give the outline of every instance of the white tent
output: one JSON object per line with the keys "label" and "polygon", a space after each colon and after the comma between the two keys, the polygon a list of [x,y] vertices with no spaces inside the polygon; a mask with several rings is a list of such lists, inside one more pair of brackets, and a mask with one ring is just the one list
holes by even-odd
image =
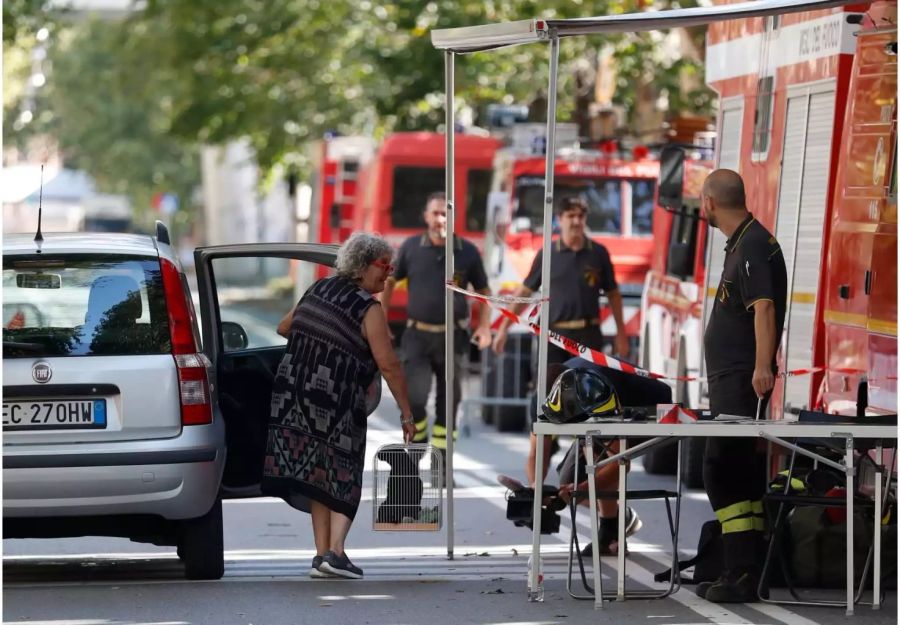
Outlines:
{"label": "white tent", "polygon": [[[568,19],[534,19],[456,28],[433,30],[431,36],[434,47],[445,51],[446,143],[446,188],[448,224],[445,259],[445,278],[449,283],[454,272],[452,251],[454,247],[454,140],[455,114],[454,109],[455,55],[488,50],[534,42],[547,42],[551,45],[548,99],[543,252],[541,299],[546,301],[549,297],[551,224],[553,199],[556,115],[557,111],[557,81],[560,38],[580,35],[661,30],[702,25],[729,20],[819,10],[852,4],[852,0],[760,0],[735,4]],[[538,407],[543,403],[546,384],[546,362],[548,342],[548,306],[542,306],[540,312],[539,359],[537,387]],[[447,510],[448,556],[453,559],[453,500],[452,461],[454,420],[448,421],[447,486]],[[446,367],[448,388],[453,388],[454,381],[452,332],[446,332]],[[446,326],[453,327],[453,297],[448,293],[445,303]],[[453,393],[447,393],[447,414],[453,414]],[[540,515],[540,497],[535,497],[534,517]],[[533,570],[532,587],[537,587],[537,566]],[[537,457],[536,473],[541,471],[542,458]],[[537,551],[537,535],[533,545]]]}

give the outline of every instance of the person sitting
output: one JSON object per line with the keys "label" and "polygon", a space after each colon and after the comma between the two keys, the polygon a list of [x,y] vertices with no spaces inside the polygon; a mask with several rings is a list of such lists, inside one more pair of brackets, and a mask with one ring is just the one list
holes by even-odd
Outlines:
{"label": "person sitting", "polygon": [[[585,369],[594,371],[604,377],[615,390],[622,407],[650,406],[672,402],[671,388],[663,382],[595,364],[581,358],[573,357],[565,362],[550,364],[547,371],[548,393],[553,381],[569,369]],[[571,498],[573,491],[585,492],[588,486],[583,449],[575,441],[557,467],[560,482],[559,495],[567,503]],[[598,543],[601,555],[616,555],[618,551],[618,503],[610,498],[597,501],[599,524]],[[618,491],[619,465],[614,463],[597,470],[595,476],[596,488],[601,491]],[[537,436],[531,432],[529,453],[525,468],[529,484],[533,488],[535,484],[535,464],[537,449]],[[641,529],[642,522],[634,509],[627,506],[625,518],[627,538]],[[556,437],[545,435],[542,478],[546,479]],[[611,441],[606,448],[610,454],[619,451],[619,441]],[[518,483],[505,476],[497,476],[500,483],[512,489],[510,483]],[[595,459],[607,453],[599,442],[595,444]],[[578,473],[582,478],[578,484],[574,484],[575,464],[579,467]],[[589,543],[582,552],[583,557],[588,557],[592,551]],[[587,497],[577,499],[580,505],[588,505]]]}

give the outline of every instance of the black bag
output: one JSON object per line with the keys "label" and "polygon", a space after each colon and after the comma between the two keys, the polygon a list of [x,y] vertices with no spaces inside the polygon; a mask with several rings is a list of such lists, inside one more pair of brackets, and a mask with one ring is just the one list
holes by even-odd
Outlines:
{"label": "black bag", "polygon": [[[533,488],[526,487],[509,493],[507,497],[507,519],[513,521],[515,526],[533,529],[533,508],[535,492]],[[562,500],[555,497],[558,493],[558,487],[543,485],[543,498],[554,498],[550,503],[541,506],[541,534],[554,534],[559,532],[561,520],[558,511],[562,508],[559,504]]]}
{"label": "black bag", "polygon": [[[678,563],[678,572],[694,566],[694,575],[690,578],[681,575],[681,581],[686,584],[696,584],[702,582],[710,582],[718,580],[724,571],[724,552],[721,525],[718,520],[711,520],[702,524],[696,556]],[[671,568],[654,576],[655,582],[665,582],[670,580],[672,573]]]}

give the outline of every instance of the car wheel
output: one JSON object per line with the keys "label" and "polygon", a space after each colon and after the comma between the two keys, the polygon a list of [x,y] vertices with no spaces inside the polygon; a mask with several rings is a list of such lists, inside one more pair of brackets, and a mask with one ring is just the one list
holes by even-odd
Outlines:
{"label": "car wheel", "polygon": [[185,578],[200,580],[220,579],[224,573],[224,557],[222,507],[221,499],[217,498],[209,512],[198,518],[185,520],[181,524],[178,546],[179,557],[183,560],[185,567]]}
{"label": "car wheel", "polygon": [[498,406],[495,419],[498,432],[520,432],[525,429],[527,413],[525,408],[517,406]]}

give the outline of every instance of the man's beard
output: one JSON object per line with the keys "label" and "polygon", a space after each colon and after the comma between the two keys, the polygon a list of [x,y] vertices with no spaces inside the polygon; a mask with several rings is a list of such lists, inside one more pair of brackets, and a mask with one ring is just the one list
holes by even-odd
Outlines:
{"label": "man's beard", "polygon": [[710,226],[715,227],[713,228],[718,228],[716,220],[714,216],[709,214],[707,214],[706,218]]}

